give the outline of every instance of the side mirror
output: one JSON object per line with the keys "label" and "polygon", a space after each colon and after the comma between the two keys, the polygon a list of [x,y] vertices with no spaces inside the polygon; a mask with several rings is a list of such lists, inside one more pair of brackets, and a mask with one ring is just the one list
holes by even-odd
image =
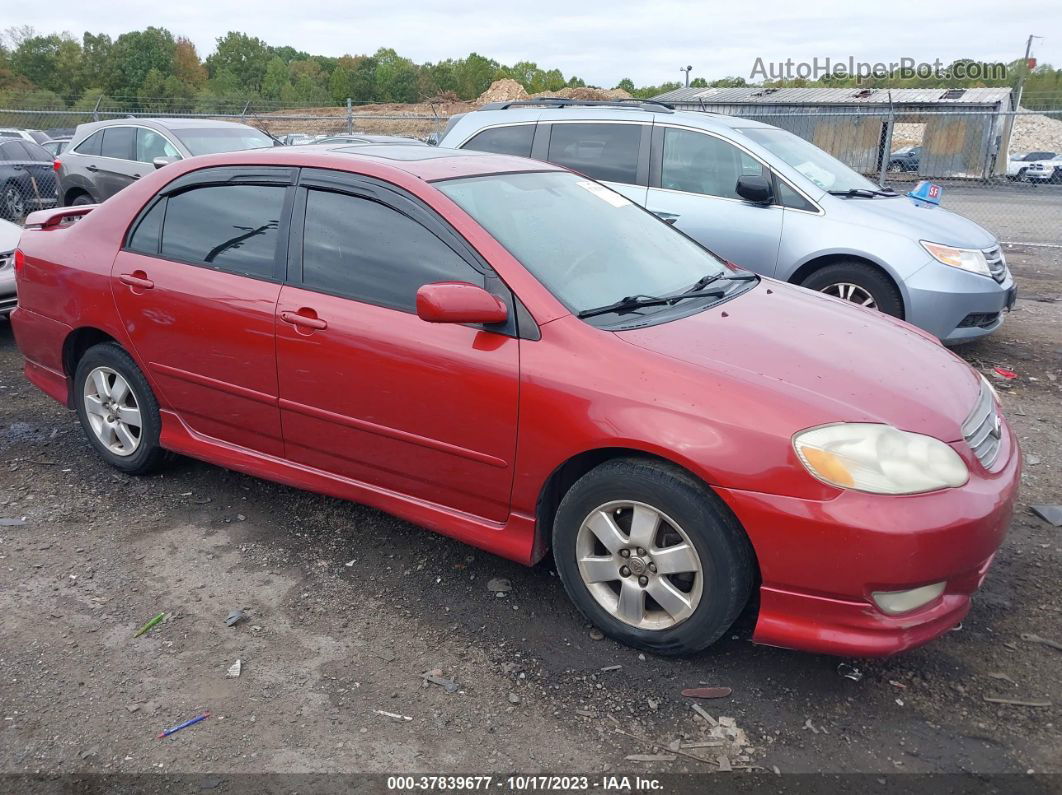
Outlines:
{"label": "side mirror", "polygon": [[480,324],[494,324],[506,322],[508,311],[503,301],[480,287],[465,282],[440,282],[422,286],[418,290],[416,296],[417,315],[424,321],[435,323]]}
{"label": "side mirror", "polygon": [[760,175],[743,175],[738,178],[735,190],[738,195],[744,199],[759,204],[770,204],[773,199],[773,191],[769,180]]}
{"label": "side mirror", "polygon": [[161,156],[153,159],[152,163],[155,169],[159,169],[173,162],[177,162],[180,158],[173,156]]}

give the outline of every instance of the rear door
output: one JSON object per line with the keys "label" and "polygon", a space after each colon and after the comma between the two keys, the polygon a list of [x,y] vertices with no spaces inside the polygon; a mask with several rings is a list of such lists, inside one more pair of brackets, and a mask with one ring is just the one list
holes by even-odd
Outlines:
{"label": "rear door", "polygon": [[[539,126],[549,133],[543,159],[566,167],[602,182],[643,207],[646,201],[651,125],[643,122],[627,121],[578,121],[574,122],[554,121],[550,123],[541,122]],[[546,138],[541,132],[539,138]]]}
{"label": "rear door", "polygon": [[303,235],[293,224],[288,285],[283,288],[277,310],[277,360],[281,414],[288,459],[384,489],[497,521],[508,516],[516,443],[520,344],[512,330],[423,322],[415,312],[415,293],[421,285],[441,281],[462,281],[495,288],[512,301],[504,286],[444,222],[411,197],[385,184],[328,171],[304,169],[293,216],[305,219]]}
{"label": "rear door", "polygon": [[197,171],[175,180],[142,212],[112,267],[112,288],[116,304],[135,351],[164,400],[195,433],[274,456],[283,455],[276,370],[274,320],[283,274],[295,169],[271,167],[226,167]]}
{"label": "rear door", "polygon": [[53,165],[54,160],[45,148],[37,144],[27,141],[23,141],[18,143],[26,153],[26,160],[23,167],[29,178],[30,182],[31,200],[40,208],[55,206],[58,196],[56,176]]}
{"label": "rear door", "polygon": [[697,130],[657,124],[654,129],[648,194],[646,207],[722,257],[741,266],[769,276],[775,272],[783,220],[783,209],[780,204],[760,205],[742,199],[734,190],[741,175],[761,175],[770,181],[773,177],[767,166],[747,152],[721,137]]}
{"label": "rear door", "polygon": [[99,189],[101,201],[113,195],[140,177],[144,172],[144,164],[135,161],[136,128],[132,126],[114,126],[104,128],[101,142],[100,157],[96,159],[96,163],[87,168],[91,172],[95,169],[93,181]]}

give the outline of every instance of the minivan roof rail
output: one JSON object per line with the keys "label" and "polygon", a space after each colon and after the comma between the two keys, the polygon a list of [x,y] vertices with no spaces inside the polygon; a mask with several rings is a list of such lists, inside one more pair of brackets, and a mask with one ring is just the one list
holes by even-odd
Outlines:
{"label": "minivan roof rail", "polygon": [[477,110],[502,110],[520,107],[548,107],[552,108],[575,107],[607,107],[631,109],[651,112],[674,113],[674,106],[655,100],[634,98],[624,99],[620,98],[608,100],[582,100],[559,97],[536,97],[536,98],[488,103]]}

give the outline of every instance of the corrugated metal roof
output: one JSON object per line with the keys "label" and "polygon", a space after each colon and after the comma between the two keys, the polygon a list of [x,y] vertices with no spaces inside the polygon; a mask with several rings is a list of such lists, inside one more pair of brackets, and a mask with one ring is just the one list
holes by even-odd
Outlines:
{"label": "corrugated metal roof", "polygon": [[1008,102],[1011,92],[1009,88],[966,88],[960,98],[944,99],[947,88],[917,89],[862,89],[854,87],[840,88],[791,88],[769,89],[754,87],[738,88],[681,88],[655,96],[655,100],[672,103],[686,103],[711,105],[732,104],[800,104],[813,105],[836,104],[877,104],[888,105],[890,101],[894,104],[909,104],[982,105]]}

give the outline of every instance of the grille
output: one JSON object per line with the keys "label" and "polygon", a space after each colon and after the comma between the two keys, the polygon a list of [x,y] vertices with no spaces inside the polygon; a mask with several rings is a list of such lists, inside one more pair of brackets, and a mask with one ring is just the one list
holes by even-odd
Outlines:
{"label": "grille", "polygon": [[1001,283],[1005,280],[1007,271],[1005,260],[1002,251],[998,245],[991,248],[983,250],[991,274],[995,281]]}
{"label": "grille", "polygon": [[1001,441],[1001,425],[995,400],[988,386],[983,384],[976,406],[962,425],[963,436],[980,462],[986,469],[992,467],[999,453]]}

